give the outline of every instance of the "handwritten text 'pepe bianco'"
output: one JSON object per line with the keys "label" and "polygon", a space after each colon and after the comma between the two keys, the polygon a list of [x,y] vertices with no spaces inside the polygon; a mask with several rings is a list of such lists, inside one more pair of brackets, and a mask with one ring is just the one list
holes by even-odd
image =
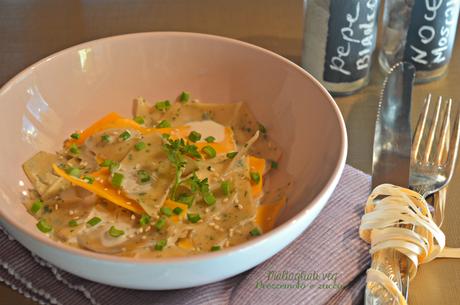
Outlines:
{"label": "handwritten text 'pepe bianco'", "polygon": [[[338,46],[336,55],[331,57],[329,68],[345,75],[350,75],[351,71],[346,69],[346,58],[350,56],[352,49],[352,44],[358,48],[358,57],[355,63],[355,69],[358,70],[368,69],[371,61],[372,52],[375,44],[375,22],[377,15],[379,1],[375,0],[370,0],[366,2],[366,6],[361,8],[362,2],[357,2],[354,14],[350,13],[346,15],[346,20],[348,24],[340,30],[343,43],[343,45]],[[360,14],[366,14],[364,23],[355,24],[360,18]]]}

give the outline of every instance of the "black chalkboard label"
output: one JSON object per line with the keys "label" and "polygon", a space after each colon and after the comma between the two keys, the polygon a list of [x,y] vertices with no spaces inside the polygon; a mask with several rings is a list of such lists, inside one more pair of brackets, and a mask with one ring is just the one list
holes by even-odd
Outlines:
{"label": "black chalkboard label", "polygon": [[404,59],[413,63],[417,70],[428,71],[436,69],[448,63],[453,47],[458,19],[460,0],[432,0],[428,1],[416,0],[411,13],[411,20],[407,34],[407,39],[404,54]]}
{"label": "black chalkboard label", "polygon": [[372,54],[375,47],[379,5],[379,0],[331,0],[329,9],[330,15],[328,22],[328,30],[323,80],[335,83],[352,82],[360,79],[366,76],[370,68]]}

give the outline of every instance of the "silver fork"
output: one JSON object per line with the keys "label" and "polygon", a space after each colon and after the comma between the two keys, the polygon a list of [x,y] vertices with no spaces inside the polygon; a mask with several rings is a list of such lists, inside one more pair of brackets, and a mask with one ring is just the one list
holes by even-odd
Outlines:
{"label": "silver fork", "polygon": [[[412,142],[411,161],[410,188],[419,193],[425,198],[447,186],[453,175],[457,158],[460,137],[459,126],[460,113],[457,111],[452,130],[450,130],[451,120],[452,99],[445,100],[440,96],[437,102],[435,110],[432,112],[430,118],[431,93],[426,97],[424,108],[419,117]],[[402,293],[407,301],[409,286],[409,278],[406,271],[402,277]],[[401,270],[407,270],[408,260],[406,259],[401,262]]]}

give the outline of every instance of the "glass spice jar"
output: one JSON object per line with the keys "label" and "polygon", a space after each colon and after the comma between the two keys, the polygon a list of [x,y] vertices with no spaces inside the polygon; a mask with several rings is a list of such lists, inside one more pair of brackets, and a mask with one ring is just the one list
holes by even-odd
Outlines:
{"label": "glass spice jar", "polygon": [[302,66],[325,86],[332,95],[346,95],[351,94],[367,85],[369,81],[369,74],[373,52],[375,48],[377,29],[378,13],[380,5],[379,0],[307,0],[305,6],[304,41],[302,57]]}
{"label": "glass spice jar", "polygon": [[385,0],[383,23],[383,43],[379,53],[379,64],[386,72],[396,63],[403,60],[413,63],[416,69],[416,82],[427,82],[442,77],[447,71],[448,64],[450,60],[454,43],[458,21],[460,0]]}

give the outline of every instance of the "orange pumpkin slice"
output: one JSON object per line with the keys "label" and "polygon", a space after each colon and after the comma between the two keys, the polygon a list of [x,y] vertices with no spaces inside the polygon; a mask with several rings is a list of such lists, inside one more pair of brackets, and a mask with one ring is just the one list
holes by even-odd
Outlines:
{"label": "orange pumpkin slice", "polygon": [[264,204],[260,205],[257,209],[256,216],[256,223],[262,230],[265,233],[271,230],[274,226],[277,218],[280,212],[285,205],[286,201],[285,196],[278,201],[273,203]]}
{"label": "orange pumpkin slice", "polygon": [[92,185],[81,178],[75,177],[67,174],[64,170],[60,168],[55,164],[52,165],[54,171],[60,176],[69,181],[73,184],[83,188],[119,206],[129,210],[135,213],[140,214],[144,213],[143,209],[137,202],[132,200],[128,198],[119,190],[113,188],[110,183],[108,168],[104,168],[98,171],[88,175],[89,176],[94,178]]}
{"label": "orange pumpkin slice", "polygon": [[185,219],[187,213],[188,205],[168,199],[164,202],[163,206],[168,208],[172,210],[170,211],[174,211],[175,208],[179,208],[182,210],[180,214],[176,215],[178,214],[173,213],[173,214],[170,218],[173,222],[177,223],[181,220]]}
{"label": "orange pumpkin slice", "polygon": [[266,163],[265,159],[258,158],[253,156],[249,156],[248,155],[247,160],[249,167],[249,171],[251,172],[255,172],[259,174],[260,179],[258,183],[253,183],[255,182],[251,181],[252,189],[252,194],[253,198],[258,198],[262,195],[263,191],[263,174],[265,170]]}

